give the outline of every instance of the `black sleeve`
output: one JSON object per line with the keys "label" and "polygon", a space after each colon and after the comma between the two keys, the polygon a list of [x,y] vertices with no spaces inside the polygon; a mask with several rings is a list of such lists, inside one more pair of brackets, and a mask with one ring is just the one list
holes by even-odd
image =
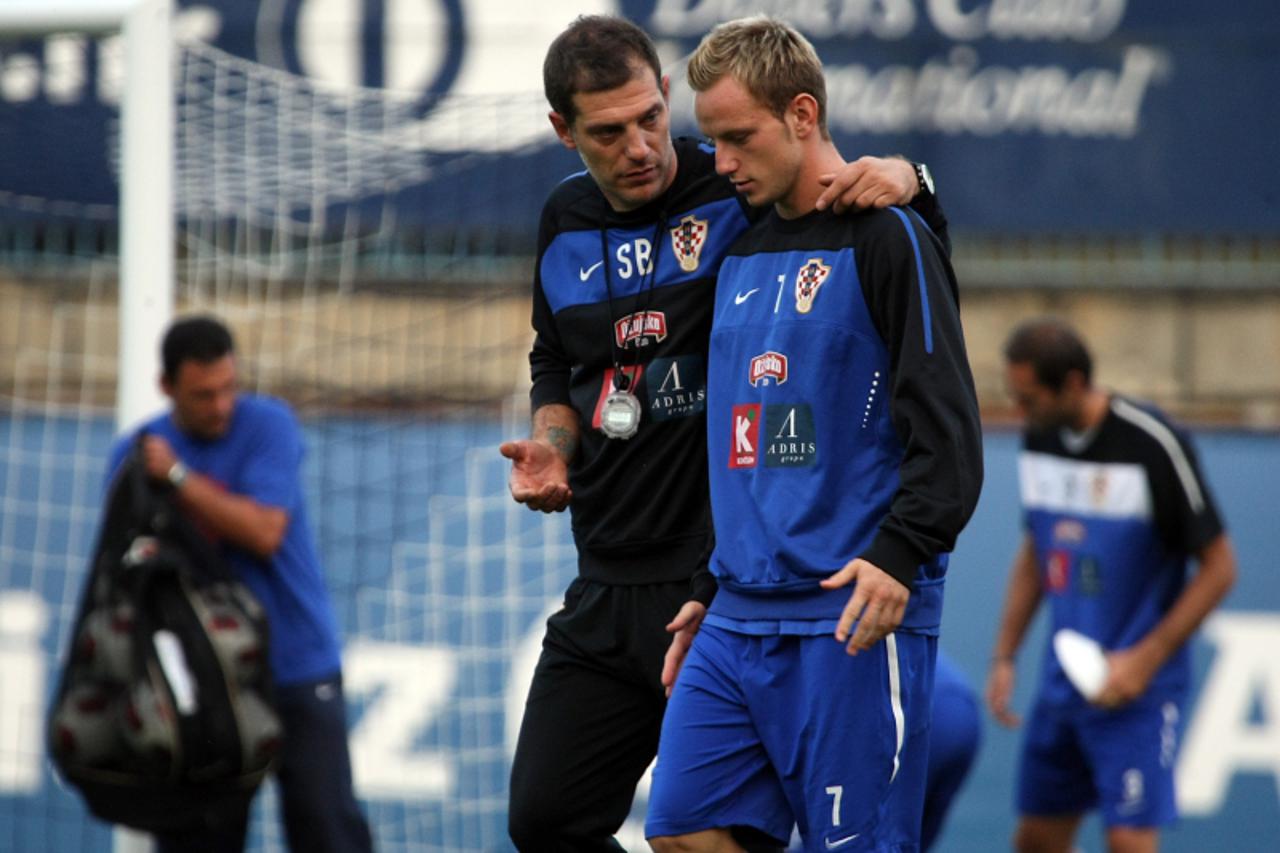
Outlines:
{"label": "black sleeve", "polygon": [[1193,445],[1186,433],[1170,426],[1171,446],[1161,446],[1157,452],[1158,464],[1152,464],[1149,470],[1156,523],[1165,544],[1173,552],[1195,555],[1222,533],[1224,528],[1213,497],[1202,474]]}
{"label": "black sleeve", "polygon": [[571,365],[560,339],[556,321],[545,294],[541,278],[542,259],[555,233],[554,214],[549,206],[543,210],[539,229],[537,259],[534,272],[532,307],[532,326],[536,335],[529,357],[532,385],[530,393],[532,410],[551,404],[571,405],[569,386],[570,382]]}
{"label": "black sleeve", "polygon": [[863,248],[859,271],[868,305],[890,354],[892,420],[904,450],[898,489],[872,543],[861,556],[910,586],[918,565],[951,548],[976,506],[983,477],[981,429],[975,390],[964,343],[953,272],[936,237],[908,210],[893,208],[877,216],[873,239]]}
{"label": "black sleeve", "polygon": [[938,239],[945,253],[946,257],[950,258],[952,250],[947,219],[938,199],[935,194],[922,190],[910,202],[911,209],[915,211]]}

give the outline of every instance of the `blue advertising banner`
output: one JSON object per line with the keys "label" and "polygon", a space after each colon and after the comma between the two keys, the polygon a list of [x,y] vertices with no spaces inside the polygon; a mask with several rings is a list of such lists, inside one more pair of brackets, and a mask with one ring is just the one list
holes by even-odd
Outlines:
{"label": "blue advertising banner", "polygon": [[[290,137],[291,156],[320,139],[294,144],[300,128],[317,127],[316,113],[354,133],[321,133],[325,146],[348,145],[350,161],[387,163],[391,173],[322,203],[339,205],[377,196],[391,201],[400,229],[442,227],[493,233],[529,245],[544,195],[579,162],[554,141],[541,93],[541,58],[554,35],[579,13],[623,13],[643,25],[656,39],[673,78],[674,131],[696,133],[679,61],[715,23],[760,11],[776,13],[806,31],[826,63],[832,131],[845,157],[900,152],[931,164],[955,227],[971,233],[1275,235],[1280,229],[1280,171],[1273,166],[1280,121],[1267,103],[1280,76],[1280,14],[1271,0],[1237,0],[1229,9],[1189,0],[560,0],[520,7],[497,0],[257,0],[176,0],[175,30],[186,43],[210,45],[227,56],[210,75],[186,72],[179,102],[206,100],[231,124],[270,112],[279,129],[258,136]],[[0,192],[69,201],[114,204],[117,197],[116,128],[122,61],[120,41],[60,32],[38,39],[0,41]],[[235,56],[262,64],[239,90],[218,90]],[[206,144],[206,126],[179,125],[179,144]],[[193,162],[222,162],[226,155],[196,148]],[[270,194],[280,175],[276,175],[247,190]],[[292,183],[309,179],[306,168],[280,173]],[[287,91],[263,98],[259,85]]]}

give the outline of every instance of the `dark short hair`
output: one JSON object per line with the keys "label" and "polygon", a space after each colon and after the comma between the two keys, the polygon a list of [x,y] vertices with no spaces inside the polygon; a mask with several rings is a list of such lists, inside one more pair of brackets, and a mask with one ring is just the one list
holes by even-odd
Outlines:
{"label": "dark short hair", "polygon": [[1070,371],[1080,371],[1086,384],[1092,383],[1092,357],[1083,340],[1072,326],[1059,318],[1043,317],[1023,322],[1015,328],[1005,343],[1004,354],[1006,361],[1012,364],[1031,364],[1038,382],[1055,392],[1061,390]]}
{"label": "dark short hair", "polygon": [[183,318],[172,323],[164,337],[161,348],[163,374],[166,379],[174,380],[182,363],[188,360],[204,364],[218,360],[234,351],[234,343],[231,333],[221,321],[211,316],[204,315]]}
{"label": "dark short hair", "polygon": [[580,92],[598,92],[616,88],[630,81],[637,74],[637,66],[647,65],[653,71],[656,82],[661,80],[661,66],[655,46],[646,32],[634,23],[622,17],[599,15],[584,15],[579,17],[551,43],[545,58],[543,68],[544,93],[551,107],[571,126],[576,118],[573,96]]}

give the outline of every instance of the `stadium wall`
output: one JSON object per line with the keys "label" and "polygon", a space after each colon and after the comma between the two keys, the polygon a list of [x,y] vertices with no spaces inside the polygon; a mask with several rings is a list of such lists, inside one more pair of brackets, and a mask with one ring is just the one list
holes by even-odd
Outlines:
{"label": "stadium wall", "polygon": [[[254,385],[300,403],[339,408],[423,407],[471,404],[493,407],[526,383],[530,309],[527,279],[512,281],[500,289],[434,282],[429,295],[366,293],[281,297],[266,311],[248,301],[223,305],[250,354]],[[1280,428],[1280,291],[1256,291],[969,285],[961,262],[963,314],[970,357],[984,413],[994,423],[1013,418],[1003,387],[1001,344],[1016,321],[1038,313],[1055,312],[1075,322],[1095,347],[1101,383],[1157,401],[1184,419],[1198,423],[1259,428]],[[7,278],[0,278],[0,386],[21,389],[20,397],[55,402],[83,400],[110,407],[115,395],[116,294],[113,282],[99,287],[89,300],[82,299],[89,280]],[[21,358],[18,352],[43,349],[56,340],[64,349],[57,360]],[[314,328],[303,348],[293,344],[299,324]],[[199,310],[200,304],[179,300],[178,311]],[[71,299],[67,288],[80,289]]]}

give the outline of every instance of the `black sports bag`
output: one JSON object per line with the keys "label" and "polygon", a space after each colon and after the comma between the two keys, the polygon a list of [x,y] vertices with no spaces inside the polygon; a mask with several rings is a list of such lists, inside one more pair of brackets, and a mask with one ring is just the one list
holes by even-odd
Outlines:
{"label": "black sports bag", "polygon": [[171,489],[148,479],[136,445],[110,487],[96,550],[86,579],[61,678],[47,719],[48,750],[62,776],[82,794],[91,812],[106,821],[151,832],[203,824],[245,806],[273,764],[282,730],[273,705],[267,652],[268,628],[261,605],[244,585],[237,581],[217,551],[180,510]]}

